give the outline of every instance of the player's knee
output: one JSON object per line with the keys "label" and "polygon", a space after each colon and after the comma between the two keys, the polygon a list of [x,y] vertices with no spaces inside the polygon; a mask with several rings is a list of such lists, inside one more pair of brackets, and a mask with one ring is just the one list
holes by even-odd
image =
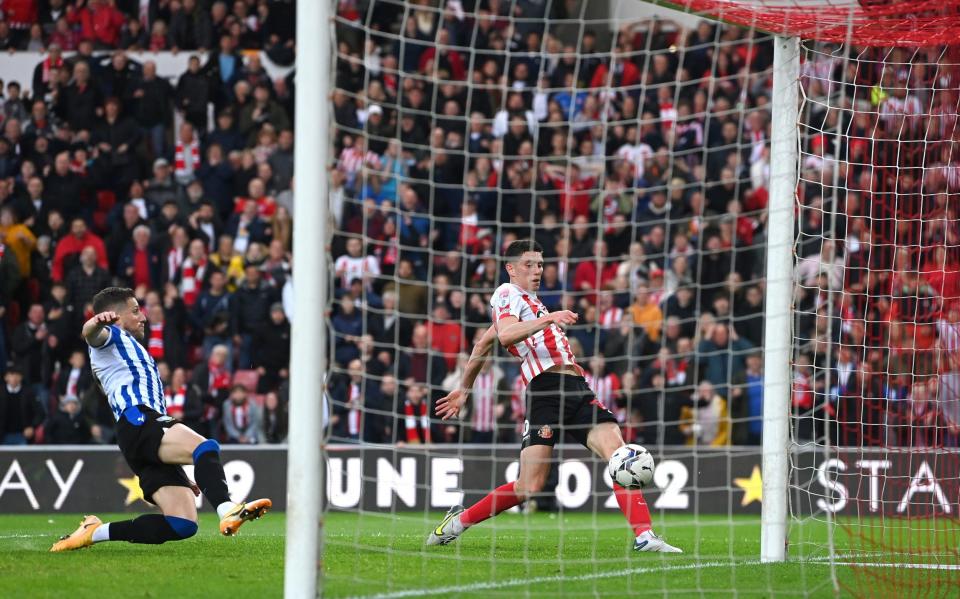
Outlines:
{"label": "player's knee", "polygon": [[193,461],[195,464],[204,455],[210,453],[217,455],[219,455],[221,449],[219,443],[215,440],[211,439],[207,439],[200,443],[199,443],[192,453]]}
{"label": "player's knee", "polygon": [[524,500],[529,499],[542,491],[546,483],[546,476],[534,476],[518,480],[515,486],[515,492],[518,497]]}
{"label": "player's knee", "polygon": [[198,525],[196,521],[190,519],[172,516],[165,516],[166,521],[172,530],[175,536],[174,540],[181,540],[189,538],[195,535],[198,530]]}

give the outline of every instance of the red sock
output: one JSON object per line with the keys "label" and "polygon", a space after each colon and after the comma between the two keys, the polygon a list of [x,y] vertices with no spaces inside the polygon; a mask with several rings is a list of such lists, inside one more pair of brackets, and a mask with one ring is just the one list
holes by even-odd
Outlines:
{"label": "red sock", "polygon": [[640,490],[628,490],[614,483],[614,490],[619,506],[637,536],[651,529],[651,518],[649,510],[642,493]]}
{"label": "red sock", "polygon": [[460,515],[461,523],[465,526],[470,526],[478,523],[520,504],[522,500],[515,494],[515,483],[511,482],[501,486],[467,509]]}

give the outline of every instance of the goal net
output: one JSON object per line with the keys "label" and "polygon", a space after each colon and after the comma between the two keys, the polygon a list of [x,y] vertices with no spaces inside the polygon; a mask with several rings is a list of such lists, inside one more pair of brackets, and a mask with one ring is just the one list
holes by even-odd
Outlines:
{"label": "goal net", "polygon": [[[328,594],[517,596],[572,595],[695,594],[830,595],[839,588],[867,596],[885,589],[936,596],[957,586],[960,487],[957,447],[960,430],[960,286],[956,194],[960,187],[960,155],[954,153],[960,58],[952,47],[957,2],[903,3],[682,1],[669,9],[636,1],[533,0],[349,1],[337,2],[331,167],[331,294],[323,586]],[[545,264],[538,298],[546,309],[576,311],[580,320],[565,333],[596,397],[615,414],[626,441],[646,446],[658,462],[653,485],[643,491],[655,531],[685,551],[682,555],[638,554],[604,463],[570,440],[558,440],[545,488],[523,504],[476,526],[450,547],[423,546],[450,506],[471,504],[518,476],[521,435],[555,435],[550,427],[525,432],[527,379],[515,357],[497,346],[459,419],[440,420],[435,401],[457,387],[472,346],[491,323],[490,295],[507,277],[500,256],[510,241],[529,238],[542,245]],[[780,451],[787,483],[772,496],[787,508],[787,563],[775,571],[760,563],[761,509],[767,511],[770,404],[779,392],[788,426]],[[779,382],[764,379],[771,342],[763,334],[776,317],[789,320],[792,333],[779,341],[792,367]],[[793,66],[775,77],[775,40],[799,38]],[[790,267],[768,269],[768,248],[786,246]],[[801,101],[785,107],[776,84],[794,87]],[[776,286],[789,292],[782,305],[769,305]]]}

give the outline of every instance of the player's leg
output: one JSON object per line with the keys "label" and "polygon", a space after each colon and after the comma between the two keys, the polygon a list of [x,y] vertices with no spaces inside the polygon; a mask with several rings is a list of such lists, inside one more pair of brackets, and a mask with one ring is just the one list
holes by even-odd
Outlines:
{"label": "player's leg", "polygon": [[[619,507],[636,535],[634,549],[640,551],[671,552],[682,552],[681,550],[668,544],[652,532],[652,522],[648,506],[640,489],[627,489],[613,482],[614,491]],[[625,444],[618,424],[614,422],[601,422],[589,430],[585,445],[607,463],[614,452]]]}
{"label": "player's leg", "polygon": [[[651,529],[651,518],[648,507],[641,491],[637,490],[628,490],[614,482],[614,491],[619,506],[637,536]],[[586,444],[588,448],[606,462],[610,460],[614,452],[625,444],[618,425],[614,423],[604,422],[593,427],[588,434]]]}
{"label": "player's leg", "polygon": [[[51,549],[52,553],[83,548],[99,542],[120,541],[142,544],[158,544],[190,538],[197,532],[197,513],[192,490],[185,486],[188,482],[179,466],[165,465],[145,466],[140,472],[142,486],[146,487],[147,498],[161,509],[162,514],[144,514],[134,519],[104,523],[95,516],[86,516],[77,531],[60,539]],[[164,484],[157,489],[157,484]]]}
{"label": "player's leg", "polygon": [[194,536],[198,529],[195,496],[189,488],[181,486],[163,486],[152,495],[152,502],[162,510],[163,514],[146,514],[130,520],[107,523],[97,528],[92,535],[92,542],[109,541],[123,541],[146,544],[160,544],[170,541],[182,540]]}
{"label": "player's leg", "polygon": [[178,423],[166,429],[158,451],[159,460],[167,464],[194,464],[194,477],[202,493],[216,510],[221,520],[220,529],[222,534],[229,536],[235,534],[241,525],[248,521],[260,518],[273,506],[269,499],[259,499],[238,504],[230,500],[226,479],[220,456],[220,445],[214,440],[206,439],[181,423]]}
{"label": "player's leg", "polygon": [[465,510],[462,506],[455,506],[449,510],[439,525],[432,531],[427,540],[427,545],[445,545],[456,539],[468,528],[518,505],[542,490],[549,474],[552,445],[530,445],[521,451],[520,469],[517,481],[502,485]]}

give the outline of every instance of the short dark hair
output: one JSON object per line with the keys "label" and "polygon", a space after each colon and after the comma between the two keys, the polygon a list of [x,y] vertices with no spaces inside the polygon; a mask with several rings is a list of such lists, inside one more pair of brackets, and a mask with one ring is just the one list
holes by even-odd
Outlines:
{"label": "short dark hair", "polygon": [[125,303],[131,298],[137,298],[134,292],[131,288],[112,287],[108,287],[96,294],[92,300],[94,312],[98,314],[109,309],[115,305]]}
{"label": "short dark hair", "polygon": [[528,251],[542,253],[543,251],[542,247],[535,241],[531,239],[524,239],[522,240],[515,240],[508,245],[504,253],[504,258],[508,261],[518,258]]}

